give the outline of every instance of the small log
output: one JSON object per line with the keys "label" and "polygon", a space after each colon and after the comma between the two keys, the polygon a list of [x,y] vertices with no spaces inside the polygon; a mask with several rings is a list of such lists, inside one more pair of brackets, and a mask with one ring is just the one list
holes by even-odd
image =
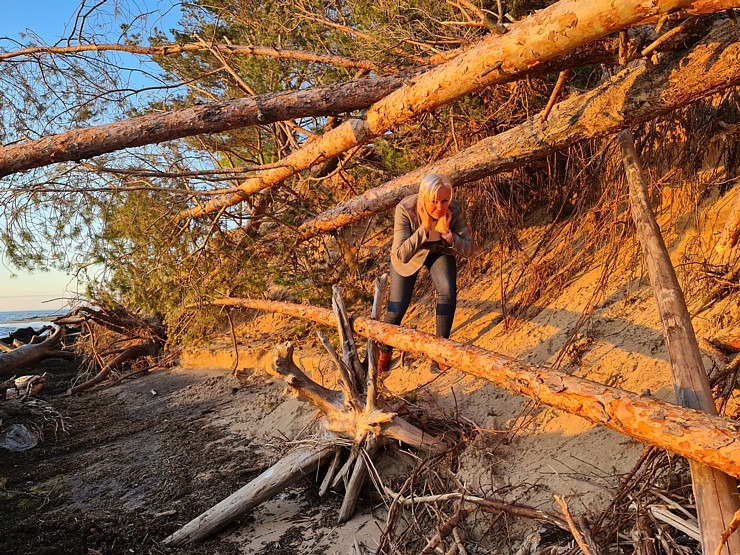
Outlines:
{"label": "small log", "polygon": [[242,488],[193,520],[164,540],[164,546],[176,547],[197,541],[209,536],[259,504],[271,498],[309,473],[315,472],[316,468],[333,457],[338,449],[336,445],[323,445],[296,449]]}
{"label": "small log", "polygon": [[[629,186],[631,209],[657,303],[671,366],[675,391],[678,403],[682,406],[704,411],[711,415],[716,415],[717,411],[687,306],[658,225],[650,208],[646,183],[630,131],[622,131],[618,135]],[[701,542],[704,553],[714,553],[718,546],[722,534],[728,527],[734,515],[740,508],[735,479],[720,471],[694,461],[689,461],[701,535]],[[734,534],[726,543],[727,555],[740,555],[740,535]]]}

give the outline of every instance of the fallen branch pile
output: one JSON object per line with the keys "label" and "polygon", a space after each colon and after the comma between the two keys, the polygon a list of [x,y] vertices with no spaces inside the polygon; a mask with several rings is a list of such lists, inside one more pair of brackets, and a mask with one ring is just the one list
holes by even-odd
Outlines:
{"label": "fallen branch pile", "polygon": [[98,368],[96,374],[69,389],[67,394],[72,395],[100,384],[110,377],[114,372],[129,369],[130,373],[120,376],[120,379],[145,371],[161,362],[162,354],[167,337],[163,322],[157,317],[146,318],[119,305],[110,308],[102,307],[79,307],[68,316],[57,321],[61,324],[82,326],[82,332],[77,342],[77,349],[83,353],[90,362],[90,367]]}

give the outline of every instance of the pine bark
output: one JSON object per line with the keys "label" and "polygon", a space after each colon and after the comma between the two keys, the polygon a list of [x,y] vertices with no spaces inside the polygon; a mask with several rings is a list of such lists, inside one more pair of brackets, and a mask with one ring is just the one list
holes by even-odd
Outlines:
{"label": "pine bark", "polygon": [[[687,458],[721,470],[735,477],[740,477],[740,434],[735,423],[726,419],[572,376],[550,369],[529,365],[512,358],[471,345],[462,344],[417,331],[403,328],[361,317],[354,317],[352,323],[356,333],[412,354],[424,356],[490,382],[511,392],[529,397],[539,402],[587,419],[595,423]],[[334,322],[333,312],[323,308],[273,301],[231,298],[218,300],[213,303],[222,306],[237,306],[280,313],[331,326]]]}
{"label": "pine bark", "polygon": [[0,148],[0,177],[53,163],[76,161],[111,152],[206,133],[215,133],[255,125],[267,124],[296,118],[330,116],[365,108],[401,86],[407,79],[424,69],[420,68],[405,72],[321,87],[263,95],[195,106],[182,110],[144,116],[114,123],[69,131],[64,133]]}
{"label": "pine bark", "polygon": [[[0,177],[26,170],[66,161],[76,161],[119,150],[206,133],[213,133],[260,124],[266,124],[312,116],[317,117],[347,113],[368,107],[429,67],[417,67],[397,74],[374,77],[335,85],[269,94],[243,99],[236,99],[82,129],[76,129],[55,135],[0,148]],[[542,75],[585,65],[617,63],[619,56],[618,39],[605,37],[536,65],[527,72],[501,76],[499,83],[510,82],[528,76]],[[59,48],[33,48],[7,53],[6,58],[29,54],[58,53],[81,50],[98,50],[98,45],[83,45],[83,47]],[[645,41],[656,37],[650,28],[644,26],[631,34],[629,51],[638,51]],[[726,8],[734,0],[721,0],[713,2],[696,2],[694,11],[700,14],[716,12]],[[255,47],[228,46],[227,50],[236,53],[293,57],[291,53],[265,52]],[[203,47],[199,44],[160,47],[169,54]],[[143,48],[140,53],[157,53],[158,49]],[[112,45],[100,45],[103,50]],[[128,52],[128,46],[119,48]]]}
{"label": "pine bark", "polygon": [[740,84],[740,48],[733,22],[729,19],[717,23],[707,37],[687,54],[677,59],[668,55],[652,68],[645,63],[625,69],[594,90],[559,103],[553,109],[545,123],[538,113],[524,123],[505,132],[483,140],[455,155],[418,169],[366,192],[332,208],[303,223],[298,230],[300,237],[304,239],[338,229],[388,209],[404,197],[415,192],[422,177],[430,172],[447,174],[457,186],[540,159],[583,140],[609,135],[626,128],[650,120],[709,95]]}

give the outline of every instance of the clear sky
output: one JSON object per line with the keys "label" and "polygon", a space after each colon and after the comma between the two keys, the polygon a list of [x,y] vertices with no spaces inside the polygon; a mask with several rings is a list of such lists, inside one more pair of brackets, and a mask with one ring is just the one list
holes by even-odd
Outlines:
{"label": "clear sky", "polygon": [[[16,0],[0,0],[0,45],[8,49],[14,48],[4,37],[21,41],[27,40],[20,35],[29,32],[47,44],[54,44],[61,38],[67,36],[73,27],[74,19],[83,0],[30,0],[23,2]],[[0,259],[0,311],[59,309],[65,304],[63,299],[75,296],[79,286],[74,278],[58,271],[42,272],[31,274],[21,272],[15,277],[11,277],[11,271],[2,265]],[[107,8],[121,7],[132,13],[143,13],[153,10],[160,10],[166,14],[164,19],[158,26],[167,30],[175,26],[179,17],[179,9],[172,9],[172,5],[177,5],[177,0],[106,0]],[[99,3],[88,0],[85,5],[90,8]]]}

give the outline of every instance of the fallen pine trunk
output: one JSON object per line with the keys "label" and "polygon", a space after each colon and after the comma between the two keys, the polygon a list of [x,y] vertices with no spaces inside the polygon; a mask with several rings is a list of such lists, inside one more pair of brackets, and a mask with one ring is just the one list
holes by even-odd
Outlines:
{"label": "fallen pine trunk", "polygon": [[28,169],[65,161],[75,161],[119,150],[206,133],[212,133],[303,117],[328,116],[364,108],[401,86],[403,81],[421,70],[417,69],[393,75],[385,75],[297,91],[287,91],[190,107],[183,110],[147,115],[108,124],[73,130],[31,141],[27,141],[0,148],[0,177]]}
{"label": "fallen pine trunk", "polygon": [[64,327],[59,327],[56,331],[43,341],[39,343],[32,343],[18,347],[8,352],[4,352],[0,353],[0,375],[10,374],[21,368],[29,366],[44,359],[59,355],[63,352],[60,348],[64,331]]}
{"label": "fallen pine trunk", "polygon": [[[355,317],[352,322],[357,333],[409,353],[426,356],[434,361],[452,366],[461,371],[486,380],[498,386],[556,408],[579,416],[631,437],[723,471],[735,477],[740,477],[740,435],[736,423],[719,417],[572,376],[550,369],[525,364],[515,359],[488,351],[477,346],[462,344],[425,333],[375,321],[362,317]],[[218,306],[237,306],[285,314],[327,325],[334,324],[333,314],[328,309],[282,302],[251,299],[228,298],[212,301]]]}
{"label": "fallen pine trunk", "polygon": [[417,191],[422,177],[429,173],[441,173],[449,176],[455,185],[460,185],[515,168],[566,148],[580,141],[605,136],[634,125],[648,121],[713,93],[740,84],[740,47],[733,22],[729,19],[718,23],[708,36],[685,56],[675,60],[666,55],[654,68],[644,64],[628,67],[594,90],[556,104],[545,123],[538,113],[525,122],[502,133],[485,139],[452,156],[425,166],[371,189],[304,222],[298,229],[299,237],[305,239],[357,222],[390,208],[407,195]]}

